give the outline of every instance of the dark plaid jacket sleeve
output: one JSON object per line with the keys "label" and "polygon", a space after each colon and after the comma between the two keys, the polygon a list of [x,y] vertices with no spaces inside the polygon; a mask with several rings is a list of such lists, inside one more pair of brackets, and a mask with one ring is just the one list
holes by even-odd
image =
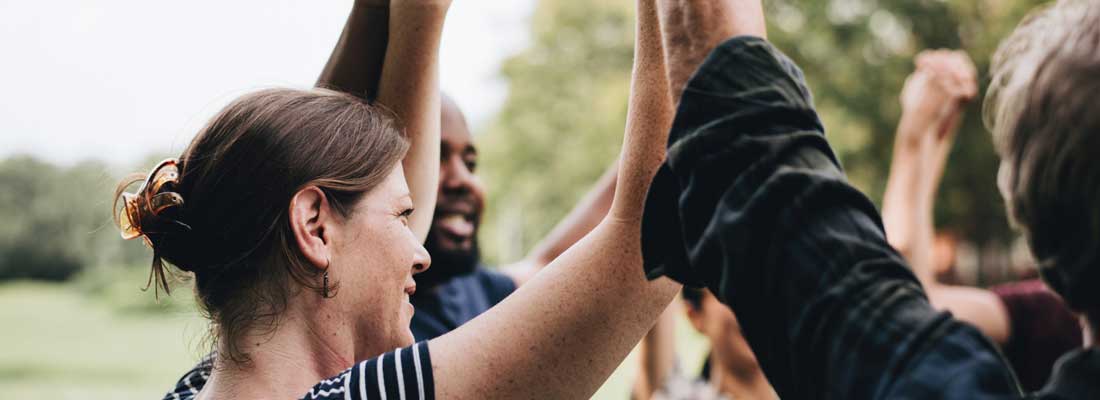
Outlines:
{"label": "dark plaid jacket sleeve", "polygon": [[762,367],[782,398],[878,399],[917,398],[1001,399],[1021,397],[1016,381],[993,345],[975,329],[932,309],[916,278],[886,241],[877,210],[865,196],[849,185],[827,141],[799,67],[763,39],[739,36],[723,44],[712,53],[690,81],[680,102],[669,141],[668,159],[659,172],[649,194],[643,228],[645,264],[649,277],[667,275],[688,284],[705,285],[734,310]]}

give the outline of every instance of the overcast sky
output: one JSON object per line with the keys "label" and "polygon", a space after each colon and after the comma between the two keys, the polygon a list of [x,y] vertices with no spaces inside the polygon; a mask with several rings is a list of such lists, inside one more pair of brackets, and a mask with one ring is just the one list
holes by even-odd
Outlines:
{"label": "overcast sky", "polygon": [[[178,2],[139,0],[72,0],[32,1],[0,0],[0,158],[16,153],[28,153],[65,164],[93,157],[121,164],[139,160],[152,151],[181,152],[198,128],[218,109],[239,94],[259,88],[275,86],[307,87],[313,83],[335,42],[353,1],[349,0],[194,0]],[[527,44],[527,25],[535,0],[456,1],[447,20],[441,54],[443,89],[454,95],[475,128],[493,116],[508,91],[496,74],[501,61]]]}

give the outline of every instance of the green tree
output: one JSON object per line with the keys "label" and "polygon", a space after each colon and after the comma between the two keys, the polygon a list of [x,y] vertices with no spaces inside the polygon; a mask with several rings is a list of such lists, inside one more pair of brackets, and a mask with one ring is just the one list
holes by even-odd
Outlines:
{"label": "green tree", "polygon": [[28,156],[17,156],[0,161],[0,220],[6,222],[0,226],[0,279],[31,279],[64,280],[90,266],[113,265],[134,265],[141,259],[147,259],[147,253],[138,242],[125,243],[120,239],[111,217],[111,196],[116,178],[105,163],[89,161],[66,167],[59,167]]}
{"label": "green tree", "polygon": [[[486,134],[478,138],[484,153],[483,169],[489,189],[489,205],[483,239],[487,255],[507,261],[522,254],[563,216],[618,152],[624,125],[632,53],[633,1],[541,0],[533,16],[531,46],[506,62],[501,72],[511,88],[505,106]],[[769,39],[798,62],[805,72],[829,136],[854,184],[879,202],[885,184],[896,124],[901,113],[897,97],[906,76],[912,71],[912,59],[921,49],[945,47],[968,50],[980,71],[985,72],[996,45],[1039,0],[940,1],[936,0],[768,0]],[[989,135],[980,122],[979,99],[967,114],[941,190],[937,210],[937,223],[979,243],[1006,240],[1010,235],[994,179],[997,163]]]}

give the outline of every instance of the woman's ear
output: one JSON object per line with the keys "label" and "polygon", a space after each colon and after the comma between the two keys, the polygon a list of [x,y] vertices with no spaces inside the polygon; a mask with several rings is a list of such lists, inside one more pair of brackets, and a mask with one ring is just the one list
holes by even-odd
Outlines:
{"label": "woman's ear", "polygon": [[309,186],[296,193],[290,202],[289,211],[289,220],[296,244],[304,257],[317,268],[326,269],[331,259],[331,229],[335,219],[327,197],[321,189],[315,186]]}

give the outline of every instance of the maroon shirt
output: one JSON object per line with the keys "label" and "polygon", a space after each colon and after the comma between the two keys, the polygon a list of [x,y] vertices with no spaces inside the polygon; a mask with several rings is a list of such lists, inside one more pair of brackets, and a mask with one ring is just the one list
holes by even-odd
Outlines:
{"label": "maroon shirt", "polygon": [[1035,391],[1040,389],[1047,381],[1058,358],[1064,354],[1083,345],[1082,332],[1077,316],[1067,307],[1061,297],[1052,291],[1038,278],[996,286],[991,289],[1002,301],[1007,311],[1011,329],[1008,340],[1003,347],[1004,354],[1017,374],[1021,384],[1026,391]]}

